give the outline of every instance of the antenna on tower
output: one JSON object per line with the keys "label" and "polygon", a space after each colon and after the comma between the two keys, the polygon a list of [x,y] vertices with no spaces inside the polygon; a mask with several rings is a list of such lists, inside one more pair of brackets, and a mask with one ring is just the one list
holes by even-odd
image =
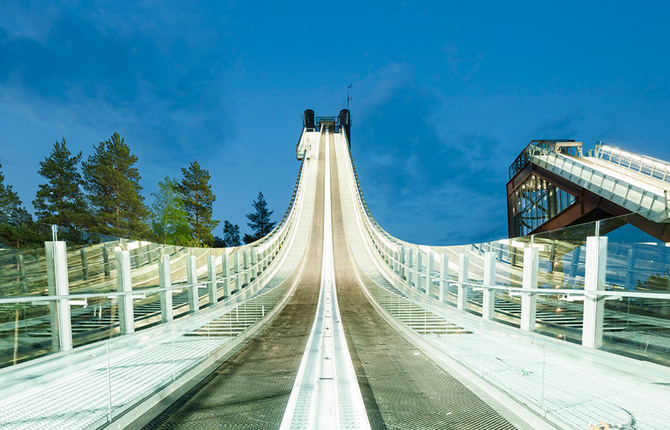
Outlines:
{"label": "antenna on tower", "polygon": [[346,108],[349,109],[350,102],[352,98],[350,95],[350,91],[352,87],[351,83],[350,85],[347,86],[347,95],[346,104]]}

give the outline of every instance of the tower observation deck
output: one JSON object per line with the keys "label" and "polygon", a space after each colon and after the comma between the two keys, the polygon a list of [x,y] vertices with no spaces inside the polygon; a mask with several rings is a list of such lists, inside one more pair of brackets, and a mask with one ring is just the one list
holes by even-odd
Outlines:
{"label": "tower observation deck", "polygon": [[[107,428],[400,429],[531,429],[664,429],[670,421],[670,280],[670,247],[666,246],[668,212],[665,162],[652,160],[653,173],[647,174],[648,159],[628,159],[621,149],[601,145],[585,158],[577,141],[533,141],[512,167],[508,189],[510,200],[510,240],[442,247],[413,244],[391,236],[377,223],[366,204],[351,155],[349,110],[321,118],[306,110],[296,152],[300,165],[292,196],[282,220],[268,236],[245,246],[218,249],[186,248],[126,239],[57,232],[39,253],[4,248],[0,253],[0,429]],[[467,217],[468,202],[455,202]]]}

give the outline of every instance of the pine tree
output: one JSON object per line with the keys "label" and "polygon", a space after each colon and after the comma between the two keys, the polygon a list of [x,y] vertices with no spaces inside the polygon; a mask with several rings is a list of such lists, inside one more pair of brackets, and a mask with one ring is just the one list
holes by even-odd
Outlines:
{"label": "pine tree", "polygon": [[82,157],[81,152],[73,156],[66,146],[65,138],[60,142],[56,141],[52,152],[45,160],[40,162],[39,174],[47,179],[48,183],[39,185],[39,189],[36,194],[36,198],[33,202],[36,212],[37,222],[75,228],[80,228],[91,224],[91,219],[85,198],[81,188],[83,181],[77,169]]}
{"label": "pine tree", "polygon": [[24,208],[21,200],[17,193],[13,191],[12,186],[3,184],[5,178],[2,172],[2,166],[0,163],[0,243],[18,248],[27,242],[34,242],[37,237],[36,233],[32,230],[32,217],[28,211]]}
{"label": "pine tree", "polygon": [[241,245],[239,225],[235,225],[226,220],[225,219],[224,224],[223,235],[224,233],[223,241],[225,247],[233,247]]}
{"label": "pine tree", "polygon": [[142,188],[139,184],[140,176],[138,169],[134,167],[137,161],[137,156],[130,154],[130,148],[116,131],[109,139],[94,147],[94,153],[83,163],[84,187],[89,193],[89,201],[94,214],[95,225],[90,229],[103,234],[124,237],[133,237],[138,238],[147,237],[148,231],[145,221],[149,213],[140,194]]}
{"label": "pine tree", "polygon": [[211,186],[209,182],[211,178],[209,171],[200,167],[199,162],[195,161],[190,164],[188,168],[182,168],[183,180],[177,185],[177,189],[182,195],[189,223],[191,227],[193,240],[197,246],[213,244],[213,236],[212,232],[220,222],[212,219],[213,212],[212,205],[216,198],[212,191]]}
{"label": "pine tree", "polygon": [[256,211],[246,215],[250,222],[246,223],[253,231],[253,235],[245,234],[244,239],[245,243],[250,243],[260,239],[270,233],[276,224],[276,222],[271,222],[271,216],[274,211],[268,211],[266,202],[264,198],[263,193],[259,191],[257,198],[252,204],[255,210]]}
{"label": "pine tree", "polygon": [[184,204],[181,195],[176,190],[177,180],[167,177],[158,183],[159,191],[151,194],[154,196],[154,202],[152,206],[152,231],[156,236],[157,240],[165,244],[186,246],[190,243],[191,233]]}

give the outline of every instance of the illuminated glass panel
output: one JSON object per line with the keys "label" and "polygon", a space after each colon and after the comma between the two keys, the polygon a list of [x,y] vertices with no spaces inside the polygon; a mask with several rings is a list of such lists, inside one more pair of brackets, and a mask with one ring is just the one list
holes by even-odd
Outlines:
{"label": "illuminated glass panel", "polygon": [[575,197],[569,193],[541,178],[532,174],[512,193],[512,208],[514,231],[516,236],[523,236],[528,234],[570,206],[575,203]]}

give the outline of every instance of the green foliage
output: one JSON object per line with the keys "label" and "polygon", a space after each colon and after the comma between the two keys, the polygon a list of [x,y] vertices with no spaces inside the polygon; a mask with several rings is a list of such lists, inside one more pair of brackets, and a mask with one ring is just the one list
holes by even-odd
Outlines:
{"label": "green foliage", "polygon": [[177,180],[167,177],[158,183],[159,191],[151,194],[154,196],[154,202],[151,208],[152,214],[152,229],[158,241],[166,244],[186,246],[189,245],[191,238],[191,233],[188,221],[188,216],[185,210],[185,206],[181,194],[176,191]]}
{"label": "green foliage", "polygon": [[4,176],[1,171],[2,166],[0,163],[0,243],[10,246],[18,248],[28,245],[33,245],[42,239],[37,232],[30,213],[24,208],[21,200],[17,193],[13,191],[12,186],[4,184]]}
{"label": "green foliage", "polygon": [[239,226],[231,223],[227,220],[224,220],[224,227],[223,232],[224,236],[223,239],[224,247],[233,247],[241,245],[240,235],[240,231]]}
{"label": "green foliage", "polygon": [[213,212],[212,205],[216,198],[212,191],[211,186],[209,182],[211,178],[209,171],[200,167],[199,162],[195,161],[190,164],[188,168],[182,168],[183,179],[177,186],[177,190],[181,193],[188,219],[192,232],[192,238],[197,246],[204,245],[213,245],[214,238],[212,232],[220,222],[212,219]]}
{"label": "green foliage", "polygon": [[266,202],[264,198],[263,193],[259,191],[257,198],[252,204],[255,211],[245,215],[250,220],[247,224],[254,232],[250,235],[245,233],[244,240],[246,244],[260,239],[270,233],[276,224],[276,222],[271,222],[271,216],[274,211],[268,211]]}
{"label": "green foliage", "polygon": [[84,187],[89,193],[89,199],[95,223],[91,229],[92,231],[113,236],[141,238],[148,236],[148,231],[145,221],[149,214],[140,193],[142,188],[139,184],[140,174],[134,166],[137,161],[137,156],[131,154],[129,147],[116,131],[109,139],[94,147],[94,153],[83,163]]}
{"label": "green foliage", "polygon": [[40,163],[39,174],[47,179],[47,183],[39,185],[39,189],[36,194],[36,198],[33,202],[36,212],[37,222],[75,228],[85,227],[91,225],[91,218],[86,200],[81,188],[83,181],[77,169],[82,157],[81,152],[73,156],[66,146],[65,138],[60,142],[56,141],[52,153]]}
{"label": "green foliage", "polygon": [[661,290],[670,290],[670,270],[666,270],[666,273],[658,273],[650,275],[644,282],[638,281],[638,289]]}

